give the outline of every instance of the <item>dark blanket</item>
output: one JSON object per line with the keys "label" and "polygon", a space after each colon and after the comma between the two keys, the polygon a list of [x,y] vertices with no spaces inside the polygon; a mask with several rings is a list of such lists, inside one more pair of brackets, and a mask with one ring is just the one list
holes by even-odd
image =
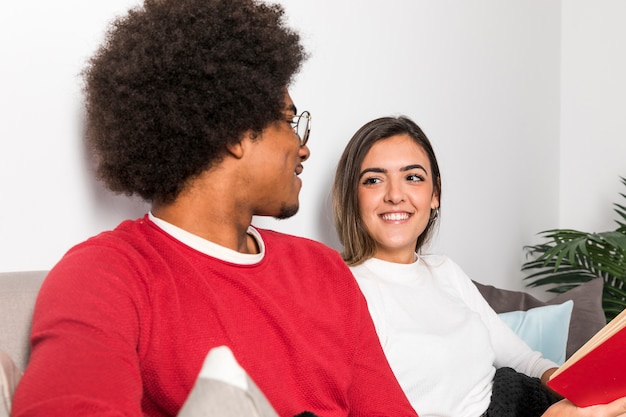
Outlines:
{"label": "dark blanket", "polygon": [[491,402],[487,410],[485,415],[489,417],[538,417],[542,415],[548,407],[558,400],[550,391],[543,387],[539,378],[532,378],[517,372],[511,368],[501,368],[496,371],[494,378]]}

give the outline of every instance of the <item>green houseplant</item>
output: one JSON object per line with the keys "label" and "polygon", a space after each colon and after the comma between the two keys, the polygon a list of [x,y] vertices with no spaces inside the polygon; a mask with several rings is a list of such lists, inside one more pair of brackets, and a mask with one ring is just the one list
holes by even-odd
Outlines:
{"label": "green houseplant", "polygon": [[[626,206],[615,203],[615,212],[619,215],[616,221],[618,226],[615,230],[597,233],[591,233],[568,229],[549,229],[538,234],[544,238],[544,243],[524,247],[530,259],[521,266],[523,271],[534,271],[523,279],[528,280],[527,286],[532,287],[550,285],[549,292],[561,293],[599,276],[604,280],[603,307],[607,321],[609,321],[626,308]],[[621,182],[626,186],[626,178],[621,178]],[[619,194],[626,199],[626,193]]]}

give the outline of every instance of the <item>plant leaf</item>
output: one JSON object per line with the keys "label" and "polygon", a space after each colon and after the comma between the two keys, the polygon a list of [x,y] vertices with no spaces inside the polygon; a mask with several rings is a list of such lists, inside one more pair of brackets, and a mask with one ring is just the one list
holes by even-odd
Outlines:
{"label": "plant leaf", "polygon": [[[604,280],[603,309],[608,320],[626,308],[626,205],[615,203],[614,210],[618,216],[616,230],[597,233],[591,233],[570,229],[552,229],[539,232],[544,242],[523,247],[527,258],[521,269],[529,274],[524,278],[528,287],[550,286],[547,291],[555,293],[561,293],[599,276]],[[626,186],[626,177],[620,177],[622,184]],[[626,193],[620,193],[620,196],[626,199]]]}

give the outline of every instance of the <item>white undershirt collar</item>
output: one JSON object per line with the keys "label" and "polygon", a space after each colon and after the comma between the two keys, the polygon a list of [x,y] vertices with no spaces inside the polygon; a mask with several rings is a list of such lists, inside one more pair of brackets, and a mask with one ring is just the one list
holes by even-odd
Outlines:
{"label": "white undershirt collar", "polygon": [[165,232],[181,242],[202,253],[228,262],[245,265],[249,265],[257,263],[263,259],[265,252],[265,246],[262,238],[259,232],[252,226],[248,227],[247,233],[253,237],[256,241],[260,251],[258,254],[246,254],[238,252],[215,243],[188,232],[162,219],[156,217],[149,211],[148,216],[151,221]]}

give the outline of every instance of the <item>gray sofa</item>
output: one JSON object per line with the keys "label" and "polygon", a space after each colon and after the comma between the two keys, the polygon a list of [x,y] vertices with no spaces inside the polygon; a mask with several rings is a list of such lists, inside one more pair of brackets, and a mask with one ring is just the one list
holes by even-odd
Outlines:
{"label": "gray sofa", "polygon": [[[527,310],[551,304],[558,304],[571,299],[574,305],[569,325],[568,356],[604,325],[604,315],[601,308],[601,299],[603,284],[602,279],[596,279],[558,296],[547,302],[539,301],[525,292],[504,290],[474,282],[481,293],[496,312]],[[8,354],[18,368],[24,370],[28,362],[30,351],[29,336],[36,297],[48,271],[0,272],[0,350]],[[227,382],[211,380],[205,381],[200,378],[178,417],[195,417],[200,409],[204,414],[208,410],[217,415],[228,417],[243,415],[236,410],[265,410],[261,415],[265,417],[277,417],[260,390],[244,391]],[[10,392],[5,389],[0,394],[0,417],[8,416],[11,402]]]}
{"label": "gray sofa", "polygon": [[[524,292],[505,290],[475,282],[479,290],[492,307],[498,313],[516,310],[526,310],[540,306],[559,303],[570,299],[574,301],[574,307],[569,328],[569,336],[567,353],[568,357],[604,325],[604,317],[601,302],[603,284],[601,279],[596,279],[558,296],[547,302],[540,301]],[[30,351],[29,336],[34,305],[39,289],[48,271],[25,271],[23,272],[0,272],[0,342],[0,349],[7,353],[13,360],[18,368],[25,369]]]}
{"label": "gray sofa", "polygon": [[19,368],[23,370],[27,363],[30,351],[29,339],[30,327],[36,297],[47,271],[27,271],[25,272],[4,272],[0,274],[0,348],[8,354]]}

